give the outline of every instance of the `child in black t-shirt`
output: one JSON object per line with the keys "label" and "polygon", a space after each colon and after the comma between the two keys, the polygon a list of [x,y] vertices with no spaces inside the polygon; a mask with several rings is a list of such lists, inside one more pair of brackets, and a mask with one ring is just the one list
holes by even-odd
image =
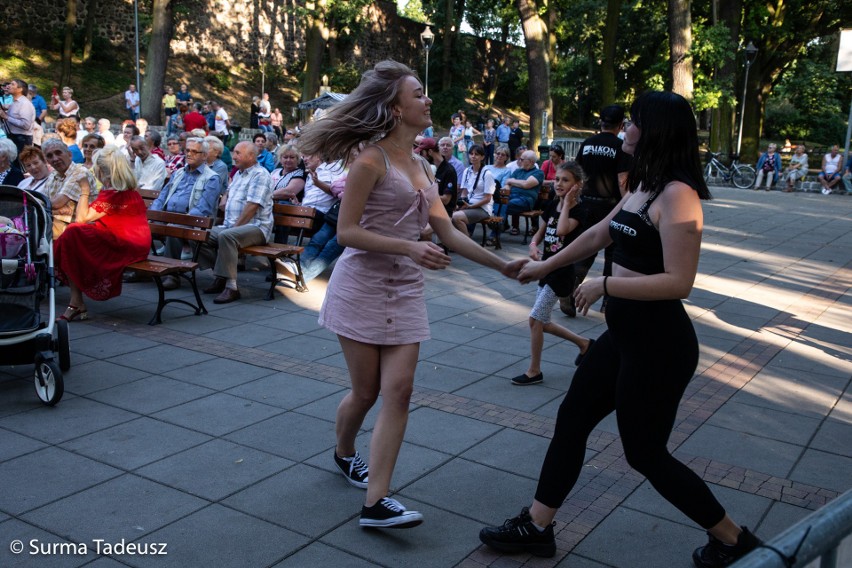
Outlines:
{"label": "child in black t-shirt", "polygon": [[[555,254],[581,234],[580,220],[573,214],[573,207],[576,203],[583,183],[583,170],[575,161],[561,163],[557,168],[554,183],[556,195],[542,215],[542,221],[529,246],[531,260],[544,260]],[[512,379],[512,383],[518,385],[536,384],[543,381],[543,374],[540,369],[544,334],[546,332],[572,342],[581,350],[575,361],[577,365],[593,343],[592,339],[584,338],[551,321],[551,314],[560,297],[571,293],[574,276],[572,264],[552,272],[540,281],[536,299],[529,318],[531,337],[531,359],[527,372]],[[543,245],[543,256],[539,249],[539,244]]]}

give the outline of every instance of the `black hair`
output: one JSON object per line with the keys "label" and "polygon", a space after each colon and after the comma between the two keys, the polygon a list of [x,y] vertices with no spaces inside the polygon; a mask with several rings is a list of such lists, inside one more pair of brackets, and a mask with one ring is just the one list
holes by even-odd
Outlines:
{"label": "black hair", "polygon": [[641,185],[641,192],[659,192],[670,182],[679,181],[692,187],[701,199],[712,199],[711,195],[703,178],[695,118],[689,102],[682,96],[672,92],[653,91],[643,94],[635,100],[631,107],[631,119],[641,132],[634,151],[632,166],[629,172],[627,184],[630,191],[636,191]]}
{"label": "black hair", "polygon": [[476,153],[480,155],[485,156],[485,151],[484,146],[483,146],[479,144],[472,144],[468,150],[468,154],[472,153]]}
{"label": "black hair", "polygon": [[564,158],[565,156],[565,152],[563,148],[558,145],[554,145],[550,147],[549,152],[560,156],[560,158]]}

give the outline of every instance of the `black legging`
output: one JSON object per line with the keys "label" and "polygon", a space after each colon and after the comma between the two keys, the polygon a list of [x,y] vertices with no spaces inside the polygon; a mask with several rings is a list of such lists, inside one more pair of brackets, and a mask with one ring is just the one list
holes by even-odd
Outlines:
{"label": "black legging", "polygon": [[680,301],[636,301],[609,297],[605,314],[608,328],[595,343],[574,375],[572,383],[559,409],[554,434],[543,463],[535,498],[550,508],[559,508],[576,482],[583,465],[586,442],[592,430],[603,418],[615,410],[620,435],[628,464],[646,477],[661,495],[706,530],[724,519],[725,511],[699,476],[669,454],[666,446],[673,427],[680,399],[697,366],[698,344],[694,329]]}

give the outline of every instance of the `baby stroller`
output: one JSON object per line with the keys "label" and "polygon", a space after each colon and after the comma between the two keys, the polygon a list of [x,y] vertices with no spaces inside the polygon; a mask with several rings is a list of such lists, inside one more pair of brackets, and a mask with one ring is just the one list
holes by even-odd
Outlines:
{"label": "baby stroller", "polygon": [[[11,186],[0,186],[0,300],[0,365],[20,365],[31,362],[35,363],[34,384],[37,395],[44,404],[53,407],[61,398],[64,391],[62,372],[71,368],[68,321],[55,321],[55,291],[53,274],[52,219],[49,201],[41,194],[24,190]],[[43,319],[40,304],[47,297],[49,301],[49,316]],[[58,365],[55,359],[54,352],[58,352]]]}

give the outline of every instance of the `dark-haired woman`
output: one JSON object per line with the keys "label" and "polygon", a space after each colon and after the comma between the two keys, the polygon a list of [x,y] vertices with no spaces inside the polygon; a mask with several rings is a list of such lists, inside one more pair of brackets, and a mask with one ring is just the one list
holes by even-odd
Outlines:
{"label": "dark-haired woman", "polygon": [[680,301],[690,293],[696,275],[703,222],[701,200],[710,198],[701,170],[694,116],[686,99],[669,92],[652,92],[639,97],[631,107],[633,122],[626,131],[623,149],[635,158],[628,177],[629,192],[604,220],[598,223],[549,260],[526,264],[518,278],[523,282],[535,281],[557,268],[568,265],[615,243],[613,274],[585,281],[574,293],[578,311],[584,314],[602,296],[608,296],[607,329],[593,344],[579,366],[559,410],[554,435],[546,455],[532,506],[501,526],[482,529],[480,539],[489,546],[504,551],[524,551],[548,557],[556,553],[552,519],[577,480],[583,464],[586,441],[594,426],[615,410],[626,461],[647,478],[661,495],[709,533],[709,544],[696,550],[692,557],[698,568],[726,566],[756,547],[760,542],[745,528],[734,523],[700,477],[668,453],[667,446],[682,395],[695,370],[698,359],[698,344],[691,321]]}

